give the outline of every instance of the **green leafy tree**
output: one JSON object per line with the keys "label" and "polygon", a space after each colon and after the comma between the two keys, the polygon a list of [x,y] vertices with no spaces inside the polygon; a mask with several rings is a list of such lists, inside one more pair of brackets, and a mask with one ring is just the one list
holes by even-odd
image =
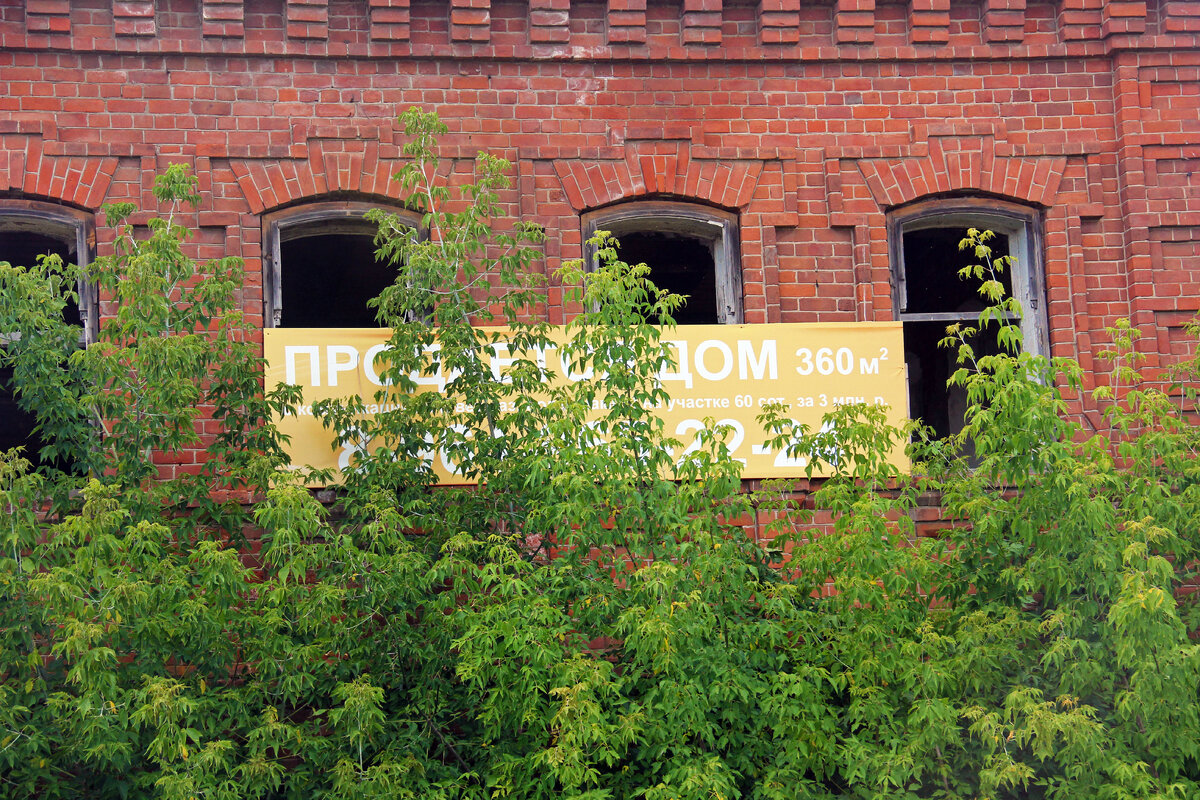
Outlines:
{"label": "green leafy tree", "polygon": [[[1087,430],[1070,414],[1062,392],[1080,392],[1077,365],[1021,352],[1013,304],[1001,296],[986,231],[968,238],[1000,354],[976,356],[969,331],[951,331],[970,405],[962,433],[942,442],[887,427],[880,409],[842,406],[818,432],[796,429],[781,407],[764,413],[780,447],[824,461],[833,474],[808,496],[789,481],[746,492],[720,426],[710,425],[686,457],[656,415],[672,353],[648,319],[668,325],[683,299],[660,292],[601,234],[595,269],[569,264],[559,275],[581,312],[559,333],[540,323],[536,225],[500,226],[506,164],[481,155],[473,184],[453,192],[439,181],[437,118],[413,109],[401,118],[410,139],[400,180],[429,235],[421,238],[380,212],[378,248],[397,274],[375,305],[390,334],[377,404],[391,409],[368,418],[361,398],[316,407],[334,439],[360,446],[330,508],[288,472],[273,420],[300,401],[294,390],[261,391],[262,364],[236,309],[241,265],[230,259],[199,266],[186,256],[184,220],[195,186],[184,170],[171,167],[155,188],[164,217],[114,207],[117,246],[92,272],[111,304],[97,343],[83,350],[60,314],[78,274],[53,258],[24,269],[0,264],[0,328],[21,332],[4,351],[22,402],[36,411],[48,447],[36,470],[16,452],[0,457],[0,502],[5,510],[0,575],[0,796],[125,798],[872,798],[1185,798],[1197,796],[1200,704],[1194,587],[1198,520],[1192,365],[1171,389],[1139,382],[1133,328],[1114,330],[1112,390],[1099,392],[1105,430]],[[436,487],[431,462],[445,453],[473,485]],[[887,444],[915,438],[911,475],[886,463]],[[550,383],[549,352],[565,355],[575,380]],[[512,360],[502,376],[493,372],[488,350],[504,343]],[[752,539],[743,527],[756,516],[772,520],[767,538]],[[918,524],[938,507],[948,523],[933,532]],[[416,391],[436,379],[445,391]]]}

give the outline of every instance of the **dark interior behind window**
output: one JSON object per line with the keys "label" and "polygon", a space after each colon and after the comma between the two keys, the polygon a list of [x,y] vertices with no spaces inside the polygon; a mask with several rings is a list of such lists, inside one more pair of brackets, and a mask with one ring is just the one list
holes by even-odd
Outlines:
{"label": "dark interior behind window", "polygon": [[418,228],[420,216],[412,212],[367,201],[351,200],[318,200],[282,209],[265,215],[263,220],[264,242],[263,276],[265,324],[269,327],[315,328],[324,327],[377,328],[376,309],[368,307],[368,301],[376,297],[396,279],[397,267],[376,258],[377,225],[365,217],[372,209],[385,208],[400,226]]}
{"label": "dark interior behind window", "polygon": [[[941,312],[979,312],[985,307],[978,293],[979,282],[973,279],[960,279],[959,270],[979,262],[972,251],[961,251],[957,245],[967,236],[967,228],[962,227],[920,229],[904,233],[903,239],[906,287],[906,295],[903,310],[910,313]],[[993,259],[1009,255],[1008,237],[998,236],[990,242]],[[1012,281],[1010,272],[1006,271],[1000,276],[1008,296],[1012,294]]]}
{"label": "dark interior behind window", "polygon": [[[23,446],[23,456],[36,466],[46,466],[38,453],[46,442],[35,431],[36,415],[19,407],[12,383],[13,371],[11,367],[0,367],[0,451]],[[14,266],[29,266],[35,264],[39,256],[57,254],[66,264],[77,261],[77,242],[69,238],[22,229],[0,230],[0,261],[5,261]],[[79,304],[71,301],[64,310],[66,321],[77,325],[81,323]],[[63,464],[54,464],[63,469]]]}
{"label": "dark interior behind window", "polygon": [[[1020,324],[1026,350],[1038,354],[1047,352],[1038,215],[1033,209],[1004,201],[981,198],[955,198],[929,200],[897,212],[889,220],[895,313],[904,326],[906,368],[908,372],[910,416],[929,425],[940,438],[962,430],[968,404],[964,389],[946,386],[949,378],[959,368],[957,348],[940,347],[949,326],[975,327],[986,302],[979,294],[980,279],[959,277],[962,268],[984,262],[971,250],[960,250],[959,243],[966,238],[969,228],[992,231],[995,235],[989,242],[993,264],[999,257],[1012,256],[1015,263],[997,274],[1008,296],[1015,297],[1024,311]],[[968,340],[976,356],[995,354],[1000,350],[993,327]]]}
{"label": "dark interior behind window", "polygon": [[281,243],[282,291],[281,327],[377,327],[376,312],[366,304],[392,283],[395,273],[393,266],[376,260],[373,231],[366,229],[362,232],[343,232],[301,236]]}
{"label": "dark interior behind window", "polygon": [[687,297],[685,304],[673,315],[677,324],[719,324],[714,260],[711,245],[703,240],[680,234],[660,232],[632,232],[621,235],[619,253],[621,259],[630,264],[645,263],[651,267],[650,279],[658,288]]}
{"label": "dark interior behind window", "polygon": [[[55,254],[61,257],[64,263],[72,263],[76,261],[75,243],[39,233],[0,230],[0,261],[6,261],[15,266],[30,266],[36,263],[39,256]],[[77,299],[69,300],[64,312],[64,317],[69,324],[81,325],[80,308]]]}
{"label": "dark interior behind window", "polygon": [[[586,242],[598,231],[609,231],[618,239],[620,259],[631,264],[646,263],[651,269],[650,278],[658,287],[688,297],[686,304],[673,315],[678,324],[739,324],[743,318],[743,306],[738,217],[736,213],[697,204],[670,200],[647,200],[627,201],[583,214],[582,231]],[[596,253],[585,250],[585,262],[594,267]]]}

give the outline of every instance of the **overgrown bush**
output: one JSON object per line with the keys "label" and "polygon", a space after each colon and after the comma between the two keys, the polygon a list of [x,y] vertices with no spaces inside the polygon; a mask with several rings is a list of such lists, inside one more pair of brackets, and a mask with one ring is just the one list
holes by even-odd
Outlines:
{"label": "overgrown bush", "polygon": [[[475,184],[457,197],[436,182],[437,118],[413,110],[405,115],[410,165],[399,176],[432,235],[418,240],[380,214],[380,252],[397,267],[397,282],[378,299],[379,322],[392,328],[387,412],[363,422],[354,403],[319,407],[334,437],[368,436],[380,447],[356,460],[330,510],[289,474],[272,419],[299,401],[294,391],[261,392],[262,365],[237,313],[238,263],[195,265],[185,255],[186,232],[169,213],[134,236],[132,207],[105,211],[120,231],[114,255],[98,260],[93,277],[117,304],[94,346],[78,351],[56,308],[74,282],[74,271],[53,259],[23,269],[0,264],[0,329],[22,331],[4,350],[23,402],[38,412],[50,453],[88,479],[30,466],[15,452],[0,461],[0,499],[5,509],[0,576],[0,794],[10,797],[314,798],[1191,798],[1200,794],[1200,649],[1191,641],[1199,499],[1189,370],[1170,392],[1139,385],[1132,328],[1119,327],[1110,356],[1116,385],[1095,399],[1106,408],[1101,431],[1068,414],[1063,392],[1080,392],[1077,364],[1021,354],[1008,305],[988,313],[1008,351],[978,358],[959,340],[970,407],[961,436],[914,444],[911,476],[888,467],[881,444],[914,435],[885,428],[879,409],[840,407],[833,429],[799,438],[778,408],[767,413],[780,445],[838,458],[810,504],[831,513],[831,525],[811,523],[790,484],[747,493],[716,429],[681,466],[653,409],[669,352],[647,319],[669,320],[681,299],[660,293],[604,239],[597,271],[566,270],[581,312],[566,329],[576,370],[595,377],[547,390],[535,352],[551,335],[537,320],[536,226],[493,231],[506,164],[481,155]],[[523,352],[508,384],[496,381],[479,354],[496,333],[479,322],[502,322]],[[476,485],[434,488],[426,451],[450,451]],[[195,199],[190,178],[172,167],[155,190],[167,210]],[[935,535],[917,535],[916,509],[936,497],[950,523]],[[452,378],[443,393],[411,391],[430,354]],[[207,449],[205,467],[166,476],[160,466],[193,449]],[[972,237],[986,293],[995,288],[985,233]],[[756,514],[773,520],[771,540],[753,541],[741,526]],[[224,429],[208,441],[198,436],[198,408],[211,408]]]}

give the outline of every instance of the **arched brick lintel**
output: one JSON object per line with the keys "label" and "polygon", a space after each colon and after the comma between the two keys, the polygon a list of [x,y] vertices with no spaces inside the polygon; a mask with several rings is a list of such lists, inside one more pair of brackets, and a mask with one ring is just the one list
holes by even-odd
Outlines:
{"label": "arched brick lintel", "polygon": [[576,213],[647,195],[682,197],[729,209],[743,209],[752,199],[763,164],[758,161],[695,160],[675,155],[652,154],[629,159],[585,162],[575,161],[555,161],[555,168],[567,200]]}
{"label": "arched brick lintel", "polygon": [[39,140],[30,140],[24,149],[0,149],[0,192],[15,191],[28,196],[57,201],[94,211],[103,204],[118,165],[117,157],[102,158],[81,156],[47,156],[43,154]]}
{"label": "arched brick lintel", "polygon": [[342,192],[370,195],[399,200],[399,184],[390,178],[399,168],[399,163],[378,160],[374,143],[359,152],[328,152],[318,153],[305,160],[270,161],[254,160],[233,160],[231,168],[246,200],[251,213],[258,214],[304,200]]}
{"label": "arched brick lintel", "polygon": [[1008,197],[1044,207],[1054,205],[1063,172],[1067,164],[1066,156],[1044,157],[992,157],[984,152],[940,154],[941,158],[931,157],[893,160],[875,159],[858,161],[859,170],[874,199],[881,209],[894,208],[924,197],[953,192],[976,192]]}

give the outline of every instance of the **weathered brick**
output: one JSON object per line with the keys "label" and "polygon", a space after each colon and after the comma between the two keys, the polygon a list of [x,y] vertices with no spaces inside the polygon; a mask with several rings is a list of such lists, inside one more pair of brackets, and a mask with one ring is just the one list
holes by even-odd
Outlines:
{"label": "weathered brick", "polygon": [[[275,7],[236,0],[202,0],[191,17],[146,0],[118,0],[103,14],[64,0],[26,0],[24,13],[0,21],[0,191],[96,210],[105,202],[146,198],[157,157],[204,161],[204,207],[235,216],[229,254],[249,257],[246,312],[262,318],[262,213],[322,196],[395,198],[399,189],[386,178],[404,162],[391,116],[414,104],[437,110],[450,127],[447,164],[460,171],[481,145],[516,160],[518,178],[501,202],[546,226],[548,259],[581,256],[580,215],[596,208],[647,198],[687,201],[736,213],[747,321],[890,320],[892,313],[887,222],[894,210],[935,197],[1003,198],[1040,215],[1051,342],[1062,354],[1089,354],[1086,334],[1127,315],[1152,334],[1155,315],[1200,310],[1200,289],[1190,267],[1200,253],[1200,65],[1190,53],[1200,29],[1200,2],[1169,0],[1158,5],[1135,0],[982,1],[916,0],[899,5],[868,0],[648,3],[643,0],[415,3],[387,0],[329,7],[325,0],[292,0]],[[1144,337],[1147,356],[1171,358],[1180,344],[1155,334]],[[560,320],[573,313],[560,292],[547,294],[547,317]]]}

